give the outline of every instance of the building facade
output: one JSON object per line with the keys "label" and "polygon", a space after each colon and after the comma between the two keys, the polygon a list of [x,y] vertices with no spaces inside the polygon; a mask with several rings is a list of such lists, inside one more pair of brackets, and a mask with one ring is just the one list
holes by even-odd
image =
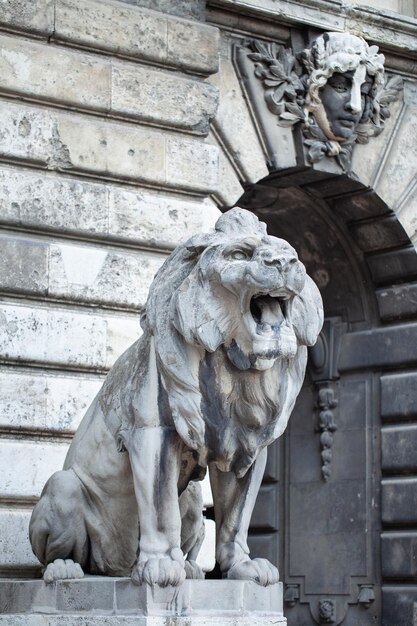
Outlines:
{"label": "building facade", "polygon": [[[286,434],[272,450],[251,531],[251,550],[278,563],[285,586],[286,613],[289,625],[323,624],[409,626],[417,622],[417,254],[417,5],[411,0],[368,0],[367,5],[341,0],[136,0],[7,0],[0,5],[0,420],[1,437],[0,524],[0,575],[33,577],[41,571],[26,536],[30,513],[48,476],[60,468],[73,433],[113,362],[140,334],[139,317],[152,277],[175,245],[197,231],[210,228],[220,212],[237,204],[253,210],[266,221],[270,232],[291,241],[321,290],[327,316],[321,340],[311,354],[308,377]],[[324,32],[349,32],[380,48],[392,87],[383,132],[354,147],[349,168],[327,155],[313,163],[307,159],[302,137],[295,127],[282,125],[266,104],[264,84],[256,77],[250,42],[289,49],[295,56]]]}

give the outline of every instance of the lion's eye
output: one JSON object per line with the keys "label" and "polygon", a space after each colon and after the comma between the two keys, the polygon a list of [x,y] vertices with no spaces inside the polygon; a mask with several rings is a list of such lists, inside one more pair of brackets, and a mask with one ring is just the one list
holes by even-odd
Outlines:
{"label": "lion's eye", "polygon": [[232,252],[231,251],[230,257],[235,260],[245,260],[249,258],[249,254],[242,250],[236,250]]}

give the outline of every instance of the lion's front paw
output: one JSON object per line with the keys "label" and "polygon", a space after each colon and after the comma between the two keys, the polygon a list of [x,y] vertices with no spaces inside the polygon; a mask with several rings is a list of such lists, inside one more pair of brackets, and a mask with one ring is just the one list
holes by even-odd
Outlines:
{"label": "lion's front paw", "polygon": [[247,580],[252,580],[263,586],[267,586],[279,582],[279,576],[278,569],[266,559],[258,558],[253,560],[249,559],[237,563],[227,572],[226,576],[228,579]]}
{"label": "lion's front paw", "polygon": [[84,577],[84,572],[79,564],[70,559],[56,559],[56,560],[48,564],[44,572],[43,577],[44,581],[48,584],[57,580],[74,579],[79,579]]}
{"label": "lion's front paw", "polygon": [[175,549],[170,552],[170,555],[166,554],[147,555],[144,559],[144,555],[140,554],[139,559],[132,571],[132,581],[136,584],[148,583],[150,585],[158,585],[165,587],[170,585],[177,586],[184,582],[186,576],[184,559],[181,550]]}

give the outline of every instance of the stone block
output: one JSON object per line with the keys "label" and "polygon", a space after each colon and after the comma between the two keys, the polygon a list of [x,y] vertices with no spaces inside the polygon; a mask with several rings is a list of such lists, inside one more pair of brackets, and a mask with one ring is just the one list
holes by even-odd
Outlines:
{"label": "stone block", "polygon": [[135,117],[154,124],[160,124],[193,131],[202,134],[207,134],[210,121],[215,114],[218,100],[216,88],[209,84],[200,81],[182,78],[168,72],[164,73],[135,65],[131,63],[122,63],[112,62],[112,94],[111,109],[113,113]]}
{"label": "stone block", "polygon": [[343,336],[340,354],[339,371],[347,371],[357,369],[377,368],[388,366],[392,368],[399,364],[403,367],[417,365],[417,356],[414,348],[417,337],[417,324],[410,323],[399,326],[387,326],[371,331],[362,331],[355,333],[349,333]]}
{"label": "stone block", "polygon": [[100,235],[104,237],[108,236],[108,196],[109,192],[107,186],[65,178],[50,177],[34,172],[0,168],[0,219],[3,224],[19,225],[27,228],[75,234],[82,234],[89,237]]}
{"label": "stone block", "polygon": [[167,20],[167,62],[177,65],[185,69],[203,73],[211,74],[218,71],[218,57],[220,38],[220,32],[217,28],[203,24],[181,19],[171,19]]}
{"label": "stone block", "polygon": [[0,116],[2,120],[2,128],[0,134],[0,155],[4,158],[9,158],[33,162],[42,166],[46,166],[50,158],[59,157],[60,148],[59,144],[54,143],[54,114],[41,109],[35,109],[31,107],[22,107],[17,104],[6,102],[0,102]]}
{"label": "stone block", "polygon": [[56,608],[58,612],[68,612],[72,613],[80,611],[87,612],[99,612],[112,613],[114,602],[114,580],[103,577],[98,586],[93,579],[87,577],[83,579],[71,581],[60,581],[56,586]]}
{"label": "stone block", "polygon": [[48,282],[48,246],[41,241],[29,240],[24,237],[9,237],[0,235],[0,290],[43,295],[47,294]]}
{"label": "stone block", "polygon": [[36,370],[27,372],[4,367],[0,372],[0,429],[18,431],[18,430],[43,431],[71,434],[76,430],[87,408],[102,385],[103,379],[101,375],[89,376],[82,374],[74,375],[57,373],[53,374],[45,374]]}
{"label": "stone block", "polygon": [[415,390],[417,387],[417,372],[408,372],[410,373],[389,374],[381,376],[380,382],[381,386],[381,417],[384,419],[408,420],[413,417],[417,416],[417,397]]}
{"label": "stone block", "polygon": [[382,171],[379,181],[375,188],[375,190],[382,199],[386,202],[389,207],[395,209],[396,205],[401,202],[402,196],[409,186],[415,182],[417,171],[417,148],[413,139],[417,132],[417,107],[409,105],[406,107],[395,135],[385,166]]}
{"label": "stone block", "polygon": [[382,574],[385,578],[406,580],[407,579],[414,581],[417,575],[417,533],[412,531],[405,531],[401,532],[384,532],[381,536],[381,548]]}
{"label": "stone block", "polygon": [[417,259],[414,247],[410,245],[409,247],[397,250],[372,255],[367,258],[367,263],[372,275],[373,282],[377,285],[390,285],[395,282],[414,279],[417,275]]}
{"label": "stone block", "polygon": [[[56,139],[65,150],[68,168],[88,172],[92,174],[131,179],[156,184],[163,184],[165,180],[166,163],[165,156],[165,135],[133,126],[98,121],[65,115],[57,115],[56,127]],[[54,167],[60,167],[60,161]]]}
{"label": "stone block", "polygon": [[114,61],[48,44],[23,41],[15,37],[0,35],[0,90],[19,94],[27,98],[47,100],[73,106],[137,118],[148,122],[193,130],[202,134],[207,133],[210,119],[214,116],[217,105],[217,89],[211,85],[198,80],[183,78],[171,73],[139,66],[133,63]]}
{"label": "stone block", "polygon": [[[6,574],[19,568],[29,570],[36,570],[40,575],[40,564],[32,552],[29,540],[28,531],[31,512],[31,508],[15,508],[7,507],[3,505],[0,511],[0,526],[2,530],[0,534],[0,571]],[[10,603],[14,596],[9,593],[9,588],[0,590],[0,615]],[[30,598],[23,601],[22,597],[23,607],[22,612],[30,608]]]}
{"label": "stone block", "polygon": [[217,188],[218,182],[218,166],[219,152],[216,147],[208,144],[203,144],[182,139],[167,137],[166,183],[170,186],[199,191],[205,193],[213,191]]}
{"label": "stone block", "polygon": [[415,505],[415,495],[417,487],[417,478],[393,478],[382,480],[381,509],[381,517],[383,523],[396,524],[416,524],[417,520],[417,513]]}
{"label": "stone block", "polygon": [[197,139],[185,139],[175,136],[167,136],[165,132],[146,129],[134,125],[103,121],[80,115],[74,115],[3,102],[0,106],[0,114],[4,121],[4,129],[0,135],[0,157],[36,162],[51,169],[75,170],[99,177],[131,179],[136,183],[142,182],[207,193],[216,189],[218,174],[217,167],[218,149]]}
{"label": "stone block", "polygon": [[167,17],[162,15],[135,7],[126,6],[119,2],[114,2],[106,0],[85,0],[82,4],[75,0],[55,0],[55,38],[79,44],[91,48],[95,48],[135,57],[150,61],[165,62],[167,55]]}
{"label": "stone block", "polygon": [[165,255],[158,255],[142,252],[125,252],[100,248],[96,246],[81,246],[70,244],[54,243],[49,246],[49,274],[48,295],[53,297],[67,299],[82,302],[92,302],[111,306],[138,309],[143,307],[147,298],[149,287],[155,274],[165,259]]}
{"label": "stone block", "polygon": [[[243,194],[244,190],[236,171],[226,156],[223,150],[219,149],[219,181],[215,193],[216,198],[219,202],[219,206],[228,207],[234,206],[234,205]],[[210,141],[217,146],[218,144],[213,134],[210,134]]]}
{"label": "stone block", "polygon": [[417,587],[415,584],[411,585],[399,585],[384,585],[382,588],[382,612],[384,617],[383,626],[415,626],[417,613],[415,609],[417,602]]}
{"label": "stone block", "polygon": [[386,217],[381,217],[377,220],[373,220],[372,223],[358,223],[351,225],[351,231],[357,244],[363,250],[367,252],[378,251],[385,248],[390,248],[397,247],[401,245],[407,245],[409,240],[402,226],[394,216],[391,215]]}
{"label": "stone block", "polygon": [[[105,577],[87,577],[78,581],[59,581],[47,586],[42,581],[14,579],[0,582],[0,605],[5,608],[12,619],[35,618],[35,611],[45,617],[46,626],[70,625],[99,626],[118,624],[142,624],[148,626],[223,626],[269,626],[287,623],[282,613],[282,583],[264,589],[252,582],[236,581],[187,581],[178,588],[156,586],[152,588],[146,585],[135,587],[129,579]],[[16,620],[16,624],[37,625],[36,621],[20,622]],[[32,616],[30,612],[28,606],[32,606]]]}
{"label": "stone block", "polygon": [[218,210],[207,201],[191,200],[141,189],[129,190],[123,187],[81,181],[69,178],[52,177],[28,171],[0,168],[0,222],[35,229],[81,235],[90,238],[115,240],[158,248],[170,249],[199,230],[206,230],[213,226],[219,214]]}
{"label": "stone block", "polygon": [[200,73],[211,73],[217,71],[218,39],[218,29],[207,25],[177,18],[141,8],[131,6],[110,0],[86,0],[82,3],[72,0],[56,0],[55,37],[60,40],[70,41],[87,47],[107,50],[119,54],[182,68]]}
{"label": "stone block", "polygon": [[54,0],[32,0],[29,2],[23,2],[20,0],[8,0],[2,3],[0,14],[0,24],[4,26],[19,30],[28,31],[41,34],[48,35],[52,34],[54,27]]}
{"label": "stone block", "polygon": [[2,480],[0,484],[0,497],[10,499],[31,499],[39,497],[44,485],[52,473],[62,469],[63,463],[70,443],[54,443],[46,441],[38,442],[32,442],[20,440],[10,440],[2,439],[0,443],[0,449],[2,473]]}
{"label": "stone block", "polygon": [[[382,438],[381,442],[382,454],[382,460],[381,465],[383,470],[395,473],[416,473],[417,467],[417,425],[413,424],[407,424],[407,425],[387,427],[382,429]],[[410,377],[409,380],[415,380]],[[413,390],[415,395],[415,387]]]}
{"label": "stone block", "polygon": [[397,285],[394,287],[388,287],[378,290],[376,293],[379,311],[380,316],[382,320],[389,320],[413,318],[417,317],[417,284],[411,283],[412,284]]}
{"label": "stone block", "polygon": [[32,363],[47,363],[67,367],[74,367],[107,369],[121,353],[125,349],[140,335],[139,315],[110,315],[106,316],[58,309],[2,303],[0,310],[0,354],[3,361],[22,361]]}
{"label": "stone block", "polygon": [[220,63],[220,71],[209,80],[218,87],[220,95],[220,105],[214,123],[217,130],[222,136],[238,167],[244,174],[247,182],[255,183],[269,174],[265,156],[251,116],[242,93],[240,84],[231,61],[223,58]]}
{"label": "stone block", "polygon": [[166,249],[171,249],[181,242],[192,236],[196,231],[206,231],[213,226],[219,215],[218,209],[205,202],[198,203],[172,196],[164,196],[153,194],[143,191],[135,192],[122,189],[110,188],[109,195],[109,232],[110,236],[124,241],[135,242]]}
{"label": "stone block", "polygon": [[0,36],[0,90],[16,92],[30,98],[39,98],[71,105],[85,107],[101,111],[109,111],[111,102],[111,63],[107,60],[97,60],[94,56],[79,53],[52,46],[19,39],[15,37]]}

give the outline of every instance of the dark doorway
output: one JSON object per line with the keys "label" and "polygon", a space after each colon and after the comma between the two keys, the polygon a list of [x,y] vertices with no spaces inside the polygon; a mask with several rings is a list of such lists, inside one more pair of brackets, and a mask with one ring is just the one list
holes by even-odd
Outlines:
{"label": "dark doorway", "polygon": [[306,380],[286,432],[271,452],[268,468],[252,522],[251,539],[252,552],[277,562],[284,585],[286,613],[289,626],[309,626],[313,623],[358,626],[381,624],[388,626],[412,626],[417,593],[417,479],[412,478],[417,472],[417,322],[417,254],[393,213],[373,192],[346,175],[332,176],[306,169],[273,174],[248,190],[237,204],[253,210],[266,222],[270,233],[285,238],[294,246],[322,292],[326,320],[320,340],[311,351]]}

